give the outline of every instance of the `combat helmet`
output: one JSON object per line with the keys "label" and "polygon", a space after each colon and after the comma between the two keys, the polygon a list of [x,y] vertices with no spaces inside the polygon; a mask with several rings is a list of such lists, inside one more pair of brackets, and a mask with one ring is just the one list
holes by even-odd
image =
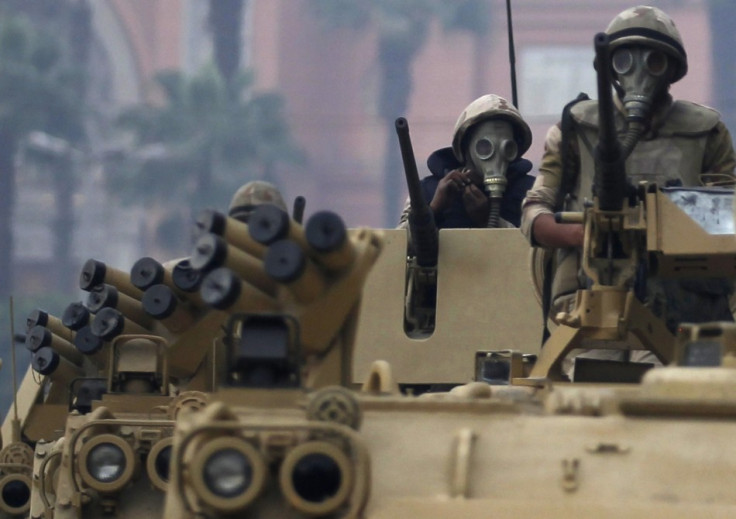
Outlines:
{"label": "combat helmet", "polygon": [[628,9],[618,14],[611,22],[605,32],[609,37],[609,43],[611,51],[623,45],[642,44],[659,49],[675,60],[677,66],[671,81],[673,83],[684,77],[687,71],[687,57],[680,34],[673,21],[668,15],[658,8],[649,6],[636,6]]}
{"label": "combat helmet", "polygon": [[248,182],[240,187],[234,194],[230,203],[228,210],[228,215],[236,219],[247,220],[247,217],[257,206],[268,203],[275,205],[286,212],[287,208],[283,198],[276,186],[268,182],[258,180]]}
{"label": "combat helmet", "polygon": [[524,121],[516,107],[504,98],[494,94],[486,94],[476,99],[465,108],[456,122],[453,135],[452,148],[454,154],[458,161],[464,164],[465,160],[463,154],[463,140],[470,127],[482,121],[489,119],[503,119],[511,123],[517,143],[519,157],[530,148],[532,141],[532,133],[528,124]]}

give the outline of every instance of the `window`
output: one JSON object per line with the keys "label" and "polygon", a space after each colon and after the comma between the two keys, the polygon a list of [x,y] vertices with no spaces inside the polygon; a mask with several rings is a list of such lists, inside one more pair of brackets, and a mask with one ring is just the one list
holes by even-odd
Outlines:
{"label": "window", "polygon": [[594,53],[592,48],[580,46],[535,46],[524,49],[521,56],[520,93],[520,101],[525,117],[559,117],[565,104],[576,97],[581,92],[585,92],[593,98],[597,97],[596,75],[593,65]]}

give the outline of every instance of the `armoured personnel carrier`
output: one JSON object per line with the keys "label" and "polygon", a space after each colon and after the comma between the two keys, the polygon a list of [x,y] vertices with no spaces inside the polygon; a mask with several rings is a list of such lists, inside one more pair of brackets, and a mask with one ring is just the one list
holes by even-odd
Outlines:
{"label": "armoured personnel carrier", "polygon": [[[594,283],[579,292],[574,310],[558,317],[559,325],[541,351],[481,351],[494,340],[485,337],[470,344],[443,338],[445,363],[464,356],[465,368],[441,382],[456,382],[463,377],[477,379],[449,390],[403,395],[397,381],[425,383],[432,375],[409,378],[437,360],[428,338],[447,325],[450,337],[467,337],[462,318],[454,329],[439,300],[451,292],[441,284],[444,253],[464,266],[472,261],[470,241],[482,239],[472,230],[426,233],[436,240],[437,261],[411,257],[402,266],[390,265],[387,246],[367,280],[354,346],[358,352],[371,337],[393,359],[370,362],[359,390],[236,384],[229,377],[204,410],[181,416],[176,425],[171,465],[172,481],[166,496],[165,516],[190,518],[247,515],[262,517],[518,517],[532,514],[544,517],[731,517],[736,507],[728,475],[733,465],[727,445],[736,429],[731,393],[736,373],[732,368],[734,323],[681,324],[676,338],[631,295],[632,264],[647,256],[662,276],[692,275],[692,268],[709,275],[733,275],[736,246],[733,231],[733,191],[726,189],[661,189],[646,184],[622,198],[620,163],[613,162],[605,175],[613,175],[611,190],[580,214],[561,215],[568,220],[583,222],[586,228],[585,267]],[[589,373],[609,375],[608,383],[570,384],[559,367],[568,352],[576,347],[648,349],[668,367],[632,365],[594,369]],[[404,305],[430,303],[420,309],[391,306],[393,326],[378,330],[369,312],[390,312],[366,299],[375,283],[398,286],[393,293]],[[427,283],[436,293],[436,306],[432,308],[432,297],[413,300],[413,283]],[[246,348],[243,338],[231,333],[225,342],[238,351]],[[429,333],[405,316],[428,315]],[[465,311],[467,298],[456,295],[454,317]],[[606,253],[613,238],[623,244],[615,256]],[[397,237],[395,256],[405,256],[406,242]],[[463,269],[470,278],[484,269]],[[444,248],[445,239],[462,252]],[[685,230],[692,239],[684,242],[679,234]],[[414,244],[413,251],[436,248]],[[482,317],[472,323],[482,328]]]}
{"label": "armoured personnel carrier", "polygon": [[[487,313],[483,305],[468,309],[468,296],[486,301],[474,284],[510,289],[494,278],[511,275],[483,265],[477,256],[483,244],[520,251],[505,268],[523,281],[519,311],[538,312],[530,283],[520,274],[529,250],[522,249],[519,235],[500,230],[426,233],[436,241],[437,258],[424,262],[402,232],[345,230],[336,216],[325,212],[304,227],[271,205],[255,212],[246,227],[210,211],[197,220],[202,233],[190,257],[171,268],[150,264],[142,278],[162,277],[143,289],[134,277],[94,262],[85,265],[81,281],[101,280],[142,305],[142,315],[126,296],[99,306],[88,332],[77,330],[72,344],[85,354],[81,360],[54,337],[34,354],[34,366],[51,382],[47,392],[39,389],[9,437],[26,445],[22,473],[0,491],[8,515],[51,518],[114,517],[218,518],[237,517],[516,517],[531,514],[547,517],[732,517],[736,508],[731,475],[736,462],[728,447],[735,432],[736,334],[733,323],[682,324],[676,338],[633,300],[628,285],[632,261],[646,255],[664,275],[678,276],[691,267],[715,275],[733,275],[736,254],[730,189],[663,190],[643,184],[623,202],[616,165],[612,191],[580,214],[561,216],[586,224],[586,270],[593,281],[540,351],[538,328],[519,346],[492,327],[509,318],[507,312]],[[637,383],[572,384],[565,380],[559,365],[572,347],[648,348],[669,366],[637,372]],[[73,410],[32,441],[33,414],[57,404]],[[112,291],[93,288],[87,310]],[[623,244],[616,256],[605,253],[613,236]],[[455,385],[448,391],[419,391],[433,383]],[[67,391],[81,375],[89,392]],[[712,226],[712,210],[727,207],[718,213],[722,225]],[[30,487],[24,502],[21,486]]]}
{"label": "armoured personnel carrier", "polygon": [[[33,362],[19,392],[23,397],[4,424],[8,431],[5,469],[9,475],[3,487],[3,511],[21,517],[161,516],[165,493],[169,482],[169,462],[175,421],[181,411],[203,408],[209,397],[225,380],[246,385],[272,384],[314,388],[350,384],[350,337],[354,333],[356,309],[364,280],[382,247],[381,232],[366,229],[349,231],[335,213],[318,212],[303,226],[275,205],[257,208],[249,225],[211,210],[200,214],[196,225],[200,235],[190,257],[164,265],[150,258],[141,258],[128,273],[92,259],[85,263],[80,274],[80,287],[89,293],[86,303],[71,303],[60,319],[39,311],[30,316],[26,344],[33,352]],[[235,352],[223,339],[232,335],[247,337],[256,348]],[[259,344],[275,339],[285,341],[277,352]],[[248,317],[234,329],[230,315]]]}

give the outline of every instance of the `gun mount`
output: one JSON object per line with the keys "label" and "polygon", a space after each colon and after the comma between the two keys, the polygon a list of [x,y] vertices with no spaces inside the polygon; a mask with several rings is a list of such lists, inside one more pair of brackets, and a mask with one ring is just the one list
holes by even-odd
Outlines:
{"label": "gun mount", "polygon": [[[608,62],[607,36],[601,32],[595,39],[598,84],[599,138],[595,155],[596,166],[593,204],[581,214],[561,214],[561,221],[584,222],[584,244],[582,254],[582,267],[590,282],[590,288],[578,290],[573,311],[556,316],[559,324],[543,347],[541,354],[529,377],[517,379],[518,384],[542,384],[550,380],[562,380],[566,377],[561,371],[561,364],[566,355],[576,348],[599,349],[649,350],[665,365],[674,360],[675,339],[661,318],[656,317],[635,294],[635,281],[642,271],[639,267],[646,265],[646,276],[676,277],[695,276],[704,277],[733,276],[732,262],[736,253],[736,244],[733,239],[712,234],[694,222],[673,203],[671,191],[642,183],[636,190],[627,184],[622,152],[614,126],[610,71],[604,64]],[[718,196],[732,196],[727,189],[684,189],[694,199]],[[645,367],[626,363],[622,368],[632,371],[621,380],[638,381]],[[695,241],[680,239],[686,229],[691,231]],[[717,207],[724,202],[713,199],[711,207]],[[730,203],[727,219],[733,221]],[[686,268],[687,263],[693,263],[693,269]]]}
{"label": "gun mount", "polygon": [[435,324],[437,287],[437,267],[439,244],[439,237],[433,214],[422,193],[410,136],[408,121],[404,118],[398,118],[395,122],[409,195],[410,207],[408,218],[408,245],[407,249],[405,321],[404,326],[406,334],[413,337],[425,337],[432,334]]}

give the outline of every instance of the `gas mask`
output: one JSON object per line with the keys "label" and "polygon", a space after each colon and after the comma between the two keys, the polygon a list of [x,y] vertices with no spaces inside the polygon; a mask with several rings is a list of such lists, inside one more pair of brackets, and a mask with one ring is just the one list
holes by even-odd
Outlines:
{"label": "gas mask", "polygon": [[482,176],[484,189],[491,199],[502,199],[507,183],[506,172],[509,163],[518,157],[518,146],[514,136],[512,125],[508,122],[503,120],[487,120],[473,126],[466,137],[467,146],[466,155],[467,166]]}
{"label": "gas mask", "polygon": [[648,118],[653,101],[665,90],[669,84],[671,74],[668,73],[669,59],[666,53],[655,48],[640,46],[627,46],[616,49],[611,56],[612,67],[617,76],[618,83],[617,87],[623,94],[623,101],[628,121],[642,122]]}

